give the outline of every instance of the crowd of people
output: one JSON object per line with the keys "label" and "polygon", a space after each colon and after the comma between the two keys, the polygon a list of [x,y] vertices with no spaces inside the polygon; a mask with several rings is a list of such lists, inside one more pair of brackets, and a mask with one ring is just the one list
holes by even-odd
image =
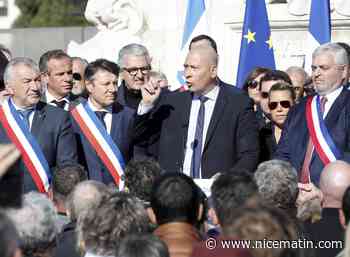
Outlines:
{"label": "crowd of people", "polygon": [[0,257],[188,257],[192,256],[281,257],[350,257],[350,230],[347,226],[350,216],[350,95],[349,87],[350,69],[349,61],[350,47],[344,43],[329,43],[319,46],[313,53],[312,74],[308,75],[302,68],[293,66],[284,71],[257,67],[249,73],[241,90],[222,81],[218,76],[219,54],[214,40],[205,34],[192,39],[184,65],[184,76],[186,84],[171,92],[165,74],[152,70],[151,57],[146,47],[139,44],[128,44],[121,49],[115,62],[99,59],[89,63],[82,58],[69,56],[61,49],[46,51],[37,63],[26,57],[13,57],[6,48],[0,47],[0,224]]}

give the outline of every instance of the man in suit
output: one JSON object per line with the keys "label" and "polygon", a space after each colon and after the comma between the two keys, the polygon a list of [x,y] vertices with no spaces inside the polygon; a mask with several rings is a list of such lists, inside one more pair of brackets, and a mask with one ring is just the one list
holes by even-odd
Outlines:
{"label": "man in suit", "polygon": [[[37,66],[30,58],[14,58],[8,65],[4,74],[4,79],[6,87],[12,94],[8,101],[14,108],[17,114],[26,124],[28,132],[33,136],[44,156],[49,168],[77,163],[76,141],[72,129],[70,119],[68,113],[47,104],[40,102],[41,92],[40,74]],[[23,161],[23,154],[18,168],[23,175],[24,185],[24,192],[26,192],[37,189],[32,177]],[[11,141],[5,128],[1,125],[0,132],[0,143],[10,143]]]}
{"label": "man in suit", "polygon": [[[95,125],[100,124],[99,128],[102,130],[106,137],[111,139],[111,145],[115,145],[120,151],[122,159],[121,163],[126,163],[132,158],[132,141],[130,132],[133,125],[134,115],[135,111],[130,108],[122,105],[116,101],[118,88],[117,88],[119,69],[118,65],[105,59],[100,59],[89,64],[85,70],[86,86],[89,96],[86,103],[78,105],[77,107],[83,106],[91,111],[89,115],[97,117],[91,119]],[[113,176],[113,170],[108,167],[101,156],[94,147],[96,144],[92,143],[91,138],[86,133],[74,114],[78,108],[74,108],[71,112],[73,116],[73,126],[78,138],[81,143],[82,149],[80,158],[85,165],[88,171],[89,179],[100,181],[108,185],[108,184],[116,182]],[[97,142],[102,142],[97,137]]]}
{"label": "man in suit", "polygon": [[[324,120],[325,130],[328,131],[329,136],[328,140],[332,140],[340,155],[336,158],[350,162],[350,126],[348,117],[350,110],[350,101],[349,103],[350,92],[342,87],[347,84],[346,77],[347,69],[349,64],[347,55],[345,50],[337,44],[330,43],[321,46],[316,49],[313,54],[312,71],[312,78],[316,94],[314,97],[320,96],[320,119]],[[281,138],[277,148],[275,156],[276,158],[288,161],[296,168],[299,173],[299,178],[302,183],[307,183],[311,182],[318,186],[321,172],[326,164],[321,160],[319,153],[319,148],[315,148],[312,139],[311,141],[306,116],[306,106],[309,98],[301,100],[299,104],[291,108],[284,126]]]}
{"label": "man in suit", "polygon": [[[136,134],[144,134],[144,138],[149,138],[150,134],[158,140],[158,146],[154,154],[163,169],[169,172],[182,172],[195,178],[208,178],[219,172],[224,172],[233,167],[246,169],[253,172],[257,166],[259,152],[257,123],[252,108],[252,103],[246,95],[238,93],[230,87],[217,80],[217,66],[218,60],[216,52],[210,47],[195,47],[189,53],[184,64],[186,81],[189,91],[163,95],[150,113],[148,120],[137,125]],[[158,98],[160,90],[151,80],[142,87],[143,98],[138,110],[138,114],[144,114],[150,111]]]}
{"label": "man in suit", "polygon": [[[63,50],[58,49],[56,50],[51,50],[44,53],[40,58],[39,63],[39,67],[42,74],[42,80],[46,87],[45,93],[42,96],[42,101],[46,102],[51,105],[61,108],[67,111],[72,108],[71,103],[73,106],[79,102],[78,96],[72,95],[73,82],[72,59]],[[76,103],[73,101],[77,101]]]}

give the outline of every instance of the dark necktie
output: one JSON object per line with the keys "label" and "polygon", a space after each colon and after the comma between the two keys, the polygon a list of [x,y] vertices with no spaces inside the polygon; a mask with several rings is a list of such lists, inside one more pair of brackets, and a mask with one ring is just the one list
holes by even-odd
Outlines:
{"label": "dark necktie", "polygon": [[108,112],[102,111],[95,111],[95,113],[98,118],[102,123],[105,128],[106,128],[106,124],[105,123],[104,118],[107,113]]}
{"label": "dark necktie", "polygon": [[66,104],[66,101],[64,100],[60,101],[54,100],[51,102],[53,103],[59,108],[64,109]]}
{"label": "dark necktie", "polygon": [[[309,167],[312,159],[312,157],[314,146],[311,137],[309,137],[309,139],[305,155],[301,173],[300,176],[300,182],[304,184],[310,183],[311,182],[310,175],[310,171]],[[326,97],[322,97],[321,100],[321,104],[320,109],[322,117],[324,112],[325,108],[325,105],[327,101],[327,99]]]}
{"label": "dark necktie", "polygon": [[200,176],[200,168],[202,156],[203,132],[204,125],[205,109],[205,103],[208,99],[208,97],[202,96],[199,97],[200,102],[200,106],[197,118],[197,122],[194,141],[193,144],[193,152],[191,166],[191,177],[194,178],[199,178]]}
{"label": "dark necktie", "polygon": [[30,128],[29,117],[30,115],[33,111],[33,109],[28,109],[24,110],[18,110],[19,113],[23,119],[23,120],[28,128],[29,130]]}

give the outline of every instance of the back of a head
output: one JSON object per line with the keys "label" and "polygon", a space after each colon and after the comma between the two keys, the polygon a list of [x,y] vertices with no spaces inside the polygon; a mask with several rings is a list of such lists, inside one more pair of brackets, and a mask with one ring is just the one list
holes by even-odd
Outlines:
{"label": "back of a head", "polygon": [[162,176],[157,180],[155,182],[152,189],[151,200],[151,206],[155,214],[158,224],[162,224],[170,222],[181,221],[195,225],[197,222],[198,215],[201,198],[200,190],[191,178],[181,173],[169,173]]}
{"label": "back of a head", "polygon": [[257,187],[254,181],[252,175],[248,171],[240,170],[232,170],[228,173],[224,173],[219,176],[214,182],[211,188],[213,204],[214,208],[220,224],[223,228],[230,225],[234,220],[237,209],[241,208],[248,200],[257,195]]}
{"label": "back of a head", "polygon": [[2,212],[0,212],[0,256],[3,257],[15,257],[16,251],[18,250],[19,246],[19,237],[16,229],[12,221]]}
{"label": "back of a head", "polygon": [[79,216],[88,210],[94,208],[99,205],[101,200],[110,195],[110,191],[108,187],[104,184],[100,182],[91,180],[87,180],[79,183],[70,195],[67,204],[67,211],[70,219],[74,221],[78,219]]}
{"label": "back of a head", "polygon": [[290,163],[280,160],[272,160],[261,163],[254,174],[254,178],[258,188],[260,196],[264,199],[265,202],[272,206],[285,210],[292,215],[294,215],[293,211],[296,211],[295,206],[295,202],[297,197],[298,191],[298,181],[297,174],[296,170],[292,167]]}
{"label": "back of a head", "polygon": [[320,182],[320,188],[324,196],[323,202],[323,206],[327,208],[341,208],[343,196],[346,188],[350,186],[350,165],[343,161],[337,161],[330,163],[325,167],[321,173]]}
{"label": "back of a head", "polygon": [[138,233],[149,232],[149,225],[150,225],[147,213],[142,204],[138,199],[125,192],[118,192],[105,199],[95,208],[89,210],[80,217],[78,221],[78,242],[83,242],[87,251],[94,254],[112,256],[120,241],[122,239],[127,235],[131,233]]}
{"label": "back of a head", "polygon": [[144,159],[140,160],[131,160],[127,165],[125,169],[125,185],[129,192],[137,197],[143,201],[150,202],[151,194],[152,187],[154,182],[161,174],[161,169],[159,163],[152,159]]}
{"label": "back of a head", "polygon": [[61,201],[65,202],[68,196],[73,190],[78,183],[84,180],[87,180],[87,173],[85,169],[80,165],[67,165],[69,166],[57,167],[52,171],[52,181],[53,201]]}
{"label": "back of a head", "polygon": [[35,256],[52,251],[57,234],[56,220],[57,220],[56,210],[52,202],[43,194],[36,192],[30,192],[24,196],[22,209],[11,209],[7,210],[7,215],[11,218],[15,225],[19,234],[21,241],[21,246],[24,256]]}
{"label": "back of a head", "polygon": [[125,237],[122,241],[116,252],[116,257],[169,257],[169,253],[167,245],[156,236],[151,234],[133,234]]}
{"label": "back of a head", "polygon": [[292,82],[290,78],[286,72],[279,70],[270,70],[265,73],[265,75],[261,78],[260,82],[260,86],[263,82],[268,81],[283,81],[289,84],[292,84]]}

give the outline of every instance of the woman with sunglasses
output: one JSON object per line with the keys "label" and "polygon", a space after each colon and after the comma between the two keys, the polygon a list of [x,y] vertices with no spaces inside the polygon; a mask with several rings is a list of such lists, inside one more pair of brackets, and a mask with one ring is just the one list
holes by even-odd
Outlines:
{"label": "woman with sunglasses", "polygon": [[267,123],[260,131],[261,155],[260,162],[270,160],[276,148],[281,136],[284,123],[287,117],[290,108],[295,104],[295,100],[296,96],[292,86],[290,84],[283,82],[278,82],[272,86],[269,92],[268,99],[269,100],[268,104],[270,111],[271,118],[271,122]]}

